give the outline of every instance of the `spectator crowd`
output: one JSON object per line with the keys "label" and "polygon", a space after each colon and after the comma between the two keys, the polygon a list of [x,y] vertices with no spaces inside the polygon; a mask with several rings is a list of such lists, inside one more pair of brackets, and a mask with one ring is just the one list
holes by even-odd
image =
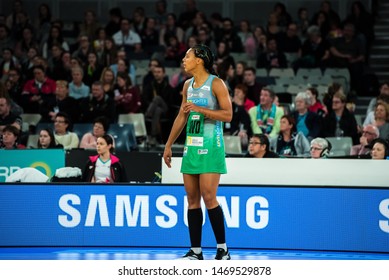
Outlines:
{"label": "spectator crowd", "polygon": [[[181,93],[184,82],[191,77],[183,69],[181,61],[187,49],[197,44],[204,44],[210,47],[215,55],[215,69],[229,90],[234,114],[231,122],[224,124],[226,134],[239,136],[248,156],[263,155],[267,157],[310,157],[312,149],[329,148],[315,138],[350,137],[353,145],[349,155],[370,155],[376,140],[381,139],[378,145],[386,145],[389,138],[389,85],[384,80],[371,101],[363,125],[358,123],[354,115],[355,107],[351,96],[364,96],[362,76],[366,68],[374,35],[374,18],[360,1],[353,2],[347,16],[342,19],[329,1],[322,1],[317,11],[309,11],[302,6],[294,18],[283,3],[277,2],[264,25],[254,25],[248,20],[235,21],[216,12],[207,17],[204,12],[198,9],[195,0],[187,0],[185,10],[178,14],[168,12],[166,0],[155,0],[155,11],[149,14],[139,5],[131,13],[120,8],[109,9],[109,21],[104,23],[98,20],[93,10],[85,10],[83,19],[70,31],[64,30],[65,24],[62,20],[54,17],[49,4],[41,3],[36,11],[26,11],[22,0],[14,0],[12,12],[0,15],[0,126],[1,132],[0,145],[1,149],[18,149],[26,147],[29,134],[39,134],[38,148],[61,147],[66,149],[95,147],[95,140],[106,133],[110,125],[117,123],[121,114],[141,113],[145,116],[149,143],[153,146],[166,140],[164,130],[169,131],[181,104]],[[350,83],[346,89],[337,83],[328,84],[326,92],[321,97],[316,88],[307,84],[305,90],[298,92],[290,104],[279,103],[279,94],[257,77],[257,69],[289,68],[295,71],[301,68],[347,68],[350,74]],[[41,132],[23,125],[22,114],[39,114],[41,123],[48,124]],[[73,125],[79,123],[90,124],[91,129],[87,136],[72,132]],[[236,53],[245,54],[252,64],[234,59]]]}

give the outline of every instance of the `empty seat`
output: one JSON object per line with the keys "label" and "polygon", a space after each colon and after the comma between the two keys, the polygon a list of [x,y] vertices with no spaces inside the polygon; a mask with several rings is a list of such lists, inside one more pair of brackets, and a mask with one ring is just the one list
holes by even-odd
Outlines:
{"label": "empty seat", "polygon": [[28,137],[27,144],[27,148],[31,148],[33,149],[38,148],[37,143],[38,145],[39,135],[40,134],[29,134]]}
{"label": "empty seat", "polygon": [[302,76],[306,78],[307,78],[311,76],[321,76],[322,74],[322,72],[320,68],[299,68],[296,73],[296,76]]}
{"label": "empty seat", "polygon": [[274,77],[283,77],[287,76],[290,77],[295,76],[294,70],[291,68],[271,68],[268,75]]}
{"label": "empty seat", "polygon": [[111,124],[107,134],[109,134],[113,136],[115,141],[115,150],[120,151],[129,151],[136,150],[137,148],[137,144],[135,134],[134,125],[129,123],[125,124]]}
{"label": "empty seat", "polygon": [[352,138],[350,137],[327,137],[326,139],[330,142],[332,147],[329,154],[332,157],[341,156],[345,156],[350,155],[350,151],[353,144],[352,142]]}
{"label": "empty seat", "polygon": [[224,138],[225,150],[226,154],[241,154],[242,152],[241,141],[239,136],[232,136],[226,135],[222,137]]}
{"label": "empty seat", "polygon": [[[40,114],[33,114],[23,113],[22,115],[21,113],[22,123],[22,131],[30,131],[30,126],[36,127],[39,122],[41,119],[42,118]],[[34,130],[36,129],[31,129]]]}
{"label": "empty seat", "polygon": [[259,77],[268,77],[268,70],[265,68],[256,68],[256,76]]}
{"label": "empty seat", "polygon": [[300,85],[289,85],[286,90],[286,92],[292,94],[292,95],[296,95],[300,92],[305,92],[307,90],[308,86],[304,84]]}
{"label": "empty seat", "polygon": [[84,134],[88,133],[93,131],[93,124],[87,123],[74,123],[73,126],[72,130],[75,134],[76,133],[80,140],[80,142]]}
{"label": "empty seat", "polygon": [[137,137],[147,137],[147,132],[146,127],[144,114],[142,113],[132,113],[128,114],[119,114],[118,119],[118,123],[121,124],[125,124],[129,123],[133,124],[136,138]]}

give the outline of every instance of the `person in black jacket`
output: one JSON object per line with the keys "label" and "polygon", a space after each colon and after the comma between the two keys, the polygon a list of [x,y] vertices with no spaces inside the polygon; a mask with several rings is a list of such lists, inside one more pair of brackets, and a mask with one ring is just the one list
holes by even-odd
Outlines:
{"label": "person in black jacket", "polygon": [[84,170],[83,175],[83,182],[105,183],[124,182],[128,182],[124,166],[122,164],[117,156],[113,155],[113,138],[109,135],[104,135],[97,138],[97,145],[96,149],[98,154],[94,156],[89,157],[89,160]]}

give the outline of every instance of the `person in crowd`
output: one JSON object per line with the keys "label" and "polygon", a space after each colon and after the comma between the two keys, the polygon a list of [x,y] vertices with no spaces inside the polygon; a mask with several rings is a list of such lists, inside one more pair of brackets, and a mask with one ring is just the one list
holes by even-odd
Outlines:
{"label": "person in crowd", "polygon": [[165,61],[167,64],[168,62],[170,66],[177,67],[179,66],[182,59],[185,53],[186,47],[183,43],[180,43],[175,35],[171,35],[168,41],[168,45],[166,46],[164,55]]}
{"label": "person in crowd", "polygon": [[187,123],[186,145],[181,167],[188,203],[188,219],[191,248],[183,258],[189,260],[204,260],[201,243],[203,216],[200,202],[203,198],[217,243],[216,260],[227,260],[231,259],[227,246],[225,236],[224,215],[216,196],[221,174],[226,173],[226,168],[222,122],[231,122],[232,114],[232,107],[228,91],[222,80],[217,77],[214,68],[213,54],[209,47],[202,45],[197,45],[188,50],[183,60],[185,70],[194,76],[185,82],[181,107],[175,120],[165,147],[163,155],[164,162],[170,169],[172,162],[172,146],[179,136]]}
{"label": "person in crowd", "polygon": [[277,43],[276,39],[272,38],[270,38],[267,42],[267,47],[266,52],[260,54],[257,59],[256,66],[258,68],[265,68],[269,69],[274,68],[285,68],[288,66],[286,57],[284,53],[278,50]]}
{"label": "person in crowd", "polygon": [[89,9],[84,12],[84,17],[83,21],[79,24],[78,28],[79,34],[84,34],[90,38],[90,39],[94,39],[96,35],[96,32],[100,26],[96,18],[96,13],[92,10]]}
{"label": "person in crowd", "polygon": [[142,102],[143,110],[145,113],[146,118],[151,118],[150,145],[156,145],[160,141],[162,141],[161,136],[162,131],[160,122],[162,117],[170,117],[169,112],[169,107],[170,101],[174,100],[174,92],[169,84],[168,80],[165,76],[165,68],[162,66],[156,66],[153,70],[154,80],[148,85],[143,89],[142,98]]}
{"label": "person in crowd", "polygon": [[21,132],[20,129],[15,126],[11,124],[9,124],[4,127],[2,131],[2,138],[0,142],[0,148],[3,149],[7,150],[18,149],[25,149],[24,145],[18,143],[18,140]]}
{"label": "person in crowd", "polygon": [[354,24],[357,34],[357,36],[366,42],[366,57],[368,57],[370,48],[372,43],[375,38],[374,21],[375,20],[371,13],[368,12],[365,7],[361,1],[354,1],[351,6],[350,14],[346,17],[345,22],[350,22]]}
{"label": "person in crowd", "polygon": [[103,85],[100,81],[97,81],[92,84],[92,93],[89,97],[83,98],[80,102],[81,112],[80,121],[83,123],[88,123],[88,122],[92,123],[95,118],[99,116],[106,116],[111,124],[114,122],[116,116],[115,103],[113,99],[104,92]]}
{"label": "person in crowd", "polygon": [[256,79],[256,69],[253,67],[248,67],[244,69],[243,79],[243,83],[247,86],[247,98],[254,102],[255,105],[258,105],[260,100],[259,100],[260,95],[257,93],[260,93],[263,87],[263,85],[259,83]]}
{"label": "person in crowd", "polygon": [[117,79],[116,86],[114,92],[115,95],[114,98],[116,106],[116,110],[117,114],[121,114],[138,113],[141,107],[141,99],[139,87],[133,84],[131,79],[126,72],[117,72]]}
{"label": "person in crowd", "polygon": [[107,67],[116,63],[117,53],[117,48],[112,38],[110,37],[109,37],[105,39],[102,53],[100,59],[99,57],[99,62],[102,66]]}
{"label": "person in crowd", "polygon": [[307,28],[307,38],[303,42],[301,49],[301,57],[295,61],[293,65],[294,69],[303,68],[314,68],[319,67],[323,68],[329,66],[330,52],[330,45],[329,41],[322,37],[321,32],[319,26],[313,25]]}
{"label": "person in crowd", "polygon": [[221,64],[226,61],[232,65],[235,66],[235,62],[233,57],[231,56],[230,52],[230,48],[227,41],[220,41],[217,45],[216,60],[216,64],[220,65]]}
{"label": "person in crowd", "polygon": [[366,113],[366,119],[364,124],[370,123],[373,121],[374,117],[374,112],[378,101],[382,101],[388,103],[389,103],[389,83],[388,81],[384,81],[380,86],[378,96],[376,97],[371,98]]}
{"label": "person in crowd", "polygon": [[5,48],[9,48],[13,49],[15,44],[13,39],[11,37],[10,31],[8,27],[3,23],[0,23],[0,50],[4,49]]}
{"label": "person in crowd", "polygon": [[[109,123],[107,119],[103,116],[98,116],[93,122],[93,127],[91,132],[88,132],[83,135],[80,143],[79,147],[85,149],[96,149],[97,139],[107,133],[109,129]],[[114,146],[114,141],[113,144]]]}
{"label": "person in crowd", "polygon": [[0,95],[0,132],[8,125],[14,125],[20,128],[22,124],[22,120],[20,116],[16,114],[11,111],[11,104],[12,100],[6,95]]}
{"label": "person in crowd", "polygon": [[53,45],[57,45],[63,49],[63,50],[68,51],[70,50],[69,45],[64,39],[63,35],[62,30],[59,26],[53,24],[50,28],[49,34],[47,39],[48,40],[43,43],[42,50],[42,56],[47,59],[49,59],[52,55],[52,47]]}
{"label": "person in crowd", "polygon": [[83,80],[85,84],[89,87],[94,83],[92,82],[99,80],[101,76],[103,69],[103,67],[99,64],[97,54],[94,52],[90,52],[88,55],[88,63],[85,65],[84,70],[84,75]]}
{"label": "person in crowd", "polygon": [[185,43],[184,37],[184,33],[183,29],[179,26],[177,24],[177,18],[175,14],[170,12],[167,16],[167,20],[165,25],[161,27],[160,31],[159,32],[159,45],[163,46],[167,46],[169,41],[170,36],[176,36],[177,40],[181,43]]}
{"label": "person in crowd", "polygon": [[69,96],[72,97],[77,100],[88,97],[90,93],[90,87],[84,84],[83,81],[84,72],[82,68],[80,66],[76,66],[71,68],[71,72],[72,80],[69,84]]}
{"label": "person in crowd", "polygon": [[112,36],[116,46],[121,47],[127,47],[131,49],[132,51],[136,52],[140,52],[142,49],[141,45],[142,43],[141,38],[138,33],[137,33],[131,29],[132,25],[132,22],[127,18],[122,18],[120,22],[120,31],[119,31]]}
{"label": "person in crowd", "polygon": [[308,109],[311,104],[311,98],[307,92],[299,92],[295,98],[295,110],[292,114],[296,122],[296,126],[297,132],[302,132],[307,139],[310,140],[319,136],[320,132],[321,120],[317,114],[310,111]]}
{"label": "person in crowd", "polygon": [[78,38],[78,46],[76,50],[72,53],[72,57],[77,58],[81,61],[81,65],[80,65],[83,69],[88,63],[88,54],[93,51],[93,47],[91,42],[88,36],[84,34],[80,34]]}
{"label": "person in crowd", "polygon": [[238,84],[235,88],[234,92],[234,96],[232,98],[232,102],[233,116],[231,122],[224,123],[224,130],[225,134],[230,135],[236,135],[240,136],[242,148],[247,148],[248,140],[252,134],[250,118],[247,107],[251,106],[251,107],[255,106],[254,103],[246,98],[247,88],[244,84]]}
{"label": "person in crowd", "polygon": [[309,15],[308,12],[307,8],[303,7],[301,7],[298,9],[298,13],[297,17],[296,22],[298,29],[298,35],[302,41],[303,40],[306,39],[307,34],[307,30],[310,25]]}
{"label": "person in crowd", "polygon": [[[285,32],[281,32],[277,39],[277,46],[279,46],[279,50],[284,53],[292,53],[296,55],[296,57],[300,57],[302,49],[301,50],[302,44],[301,40],[299,37],[297,31],[298,33],[298,28],[296,23],[289,23]],[[292,60],[291,63],[293,63]]]}
{"label": "person in crowd", "polygon": [[147,17],[145,22],[145,26],[139,34],[141,38],[142,44],[142,48],[147,54],[151,56],[152,55],[154,51],[156,46],[158,46],[159,42],[159,34],[157,29],[156,22],[155,18],[149,17]]}
{"label": "person in crowd", "polygon": [[117,52],[117,56],[114,64],[112,64],[108,67],[114,72],[114,77],[116,77],[117,72],[122,71],[127,72],[130,77],[131,77],[131,81],[135,84],[136,78],[136,70],[134,65],[127,59],[127,55],[125,50],[120,48]]}
{"label": "person in crowd", "polygon": [[275,93],[268,88],[263,88],[260,93],[260,103],[256,106],[251,108],[248,112],[250,116],[251,122],[251,127],[254,134],[264,134],[271,138],[277,137],[280,127],[280,120],[284,113],[282,109],[274,104]]}
{"label": "person in crowd", "polygon": [[375,126],[370,124],[363,127],[362,135],[359,139],[359,144],[352,146],[352,147],[350,151],[350,155],[354,156],[355,155],[366,155],[370,154],[371,150],[371,145],[372,141],[380,137],[379,129]]}
{"label": "person in crowd", "polygon": [[310,148],[310,154],[312,159],[328,158],[329,156],[330,151],[332,147],[330,142],[324,138],[317,137],[311,141]]}
{"label": "person in crowd", "polygon": [[74,98],[69,95],[69,89],[68,82],[63,80],[57,80],[56,83],[55,99],[53,103],[47,103],[45,107],[42,111],[42,122],[50,122],[54,121],[56,116],[58,112],[62,112],[66,113],[69,117],[72,123],[77,123],[79,120],[80,111],[78,101]]}
{"label": "person in crowd", "polygon": [[170,84],[172,88],[176,88],[181,84],[191,77],[187,72],[186,74],[184,67],[182,63],[180,63],[180,70],[179,72],[175,72],[170,78]]}
{"label": "person in crowd", "polygon": [[378,160],[389,159],[389,145],[387,141],[381,138],[377,138],[372,142],[371,155],[372,159],[374,160]]}
{"label": "person in crowd", "polygon": [[35,20],[34,27],[36,31],[38,43],[39,42],[41,43],[46,41],[49,33],[50,33],[50,30],[52,18],[52,12],[48,4],[47,3],[43,3],[39,5],[38,10],[38,16]]}
{"label": "person in crowd", "polygon": [[315,87],[309,87],[306,92],[307,92],[311,99],[311,104],[308,109],[311,112],[315,113],[320,116],[323,117],[328,113],[327,110],[327,109],[321,102],[319,98],[319,93]]}
{"label": "person in crowd", "polygon": [[34,79],[28,80],[24,86],[22,93],[22,106],[25,113],[40,113],[42,108],[42,104],[52,103],[55,98],[55,88],[56,86],[55,81],[46,76],[44,67],[39,65],[33,68]]}
{"label": "person in crowd", "polygon": [[279,158],[279,155],[275,153],[270,150],[270,144],[268,136],[262,133],[258,134],[253,134],[253,135],[250,139],[248,144],[248,151],[245,157],[252,158]]}
{"label": "person in crowd", "polygon": [[37,49],[39,49],[39,45],[37,41],[36,40],[35,41],[33,28],[29,26],[25,26],[22,30],[22,38],[16,41],[14,52],[15,56],[21,61],[22,61],[27,57],[27,53],[29,49],[29,48],[33,47]]}
{"label": "person in crowd", "polygon": [[118,7],[114,7],[109,10],[109,20],[105,27],[105,28],[107,35],[111,37],[116,33],[120,31],[120,23],[122,18],[123,18],[121,9]]}
{"label": "person in crowd", "polygon": [[107,67],[103,69],[100,79],[100,81],[102,84],[104,93],[108,96],[112,98],[114,97],[114,92],[115,78],[115,74],[113,70],[109,67]]}
{"label": "person in crowd", "polygon": [[72,124],[67,114],[62,112],[58,112],[56,115],[54,122],[54,134],[57,145],[58,144],[62,145],[64,149],[68,150],[71,149],[78,148],[79,143],[79,139],[76,133],[70,131]]}
{"label": "person in crowd", "polygon": [[374,120],[373,125],[375,125],[379,130],[380,134],[380,138],[385,139],[389,139],[389,104],[385,102],[378,101],[374,114]]}
{"label": "person in crowd", "polygon": [[365,63],[365,47],[359,39],[355,35],[355,29],[354,25],[350,23],[346,23],[343,28],[343,36],[333,40],[330,48],[331,58],[332,62],[331,63],[332,67],[345,67],[349,69],[350,73],[350,86],[351,90],[355,90],[357,93],[361,93],[362,76]]}
{"label": "person in crowd", "polygon": [[106,134],[97,138],[96,147],[97,155],[91,156],[88,161],[85,167],[83,174],[83,182],[104,183],[128,182],[128,181],[124,165],[122,163],[117,156],[113,154],[114,150],[113,144],[113,140],[112,136]]}
{"label": "person in crowd", "polygon": [[40,130],[38,139],[37,146],[39,149],[48,149],[63,148],[63,146],[59,144],[56,144],[55,136],[54,135],[53,131],[49,128],[45,128]]}
{"label": "person in crowd", "polygon": [[279,156],[286,157],[296,156],[301,157],[306,157],[310,155],[310,143],[301,131],[297,132],[295,119],[289,115],[285,115],[281,118],[280,125],[280,132],[277,138],[270,139],[271,150],[279,155]]}
{"label": "person in crowd", "polygon": [[142,82],[142,89],[145,89],[154,79],[153,71],[155,67],[160,66],[158,67],[163,66],[161,61],[156,58],[151,58],[148,65],[148,70],[149,70],[146,75],[144,75]]}
{"label": "person in crowd", "polygon": [[14,110],[16,104],[18,108],[20,108],[19,112],[21,113],[22,111],[20,104],[22,104],[22,94],[24,83],[21,71],[19,69],[15,68],[11,68],[9,71],[8,76],[8,80],[6,81],[8,94],[12,100],[12,102],[11,111],[15,112]]}
{"label": "person in crowd", "polygon": [[325,117],[322,122],[321,130],[320,134],[324,137],[351,137],[353,141],[353,145],[358,143],[358,133],[357,124],[356,120],[354,116],[346,107],[346,97],[341,91],[337,91],[333,96],[332,101],[332,111],[327,115]]}
{"label": "person in crowd", "polygon": [[10,69],[15,68],[19,68],[19,65],[17,60],[13,55],[13,50],[9,48],[4,48],[2,51],[2,59],[0,63],[0,82],[3,82],[7,80],[9,76],[9,73]]}

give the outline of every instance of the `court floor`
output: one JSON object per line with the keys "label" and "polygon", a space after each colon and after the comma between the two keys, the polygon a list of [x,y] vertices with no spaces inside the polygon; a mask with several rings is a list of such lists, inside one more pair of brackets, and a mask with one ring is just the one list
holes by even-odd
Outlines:
{"label": "court floor", "polygon": [[[174,260],[179,258],[187,252],[187,248],[150,248],[106,247],[0,247],[0,260]],[[231,256],[233,260],[389,260],[389,254],[379,253],[341,252],[313,251],[277,250],[270,250],[266,249],[262,250],[234,249],[230,249]],[[214,259],[215,249],[205,248],[203,251],[204,259],[209,260]]]}

